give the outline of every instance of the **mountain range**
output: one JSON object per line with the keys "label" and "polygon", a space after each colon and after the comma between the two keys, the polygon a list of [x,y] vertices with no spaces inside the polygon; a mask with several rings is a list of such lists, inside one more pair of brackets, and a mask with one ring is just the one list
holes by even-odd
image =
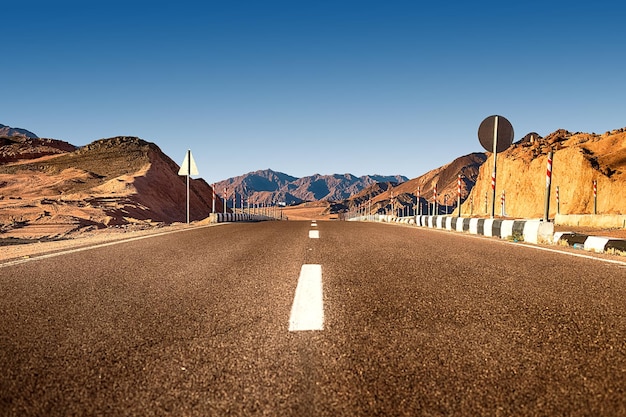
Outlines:
{"label": "mountain range", "polygon": [[317,174],[300,178],[294,177],[284,173],[274,171],[270,169],[266,169],[253,172],[218,182],[214,185],[217,192],[224,195],[231,201],[236,196],[238,206],[242,197],[251,204],[263,204],[282,203],[288,205],[297,204],[308,201],[337,201],[346,199],[367,187],[380,182],[391,182],[397,184],[408,180],[408,178],[400,175],[385,176],[379,175],[368,175],[357,177],[348,173],[344,174],[324,175]]}
{"label": "mountain range", "polygon": [[[0,234],[5,237],[13,233],[34,236],[30,231],[46,225],[58,225],[56,236],[64,236],[77,230],[163,222],[168,223],[184,221],[186,189],[185,178],[178,175],[178,165],[154,144],[135,137],[118,137],[98,140],[80,148],[61,140],[41,138],[29,131],[0,125]],[[371,213],[393,213],[401,215],[432,212],[435,200],[440,213],[458,211],[457,183],[460,174],[462,215],[486,216],[492,199],[491,176],[494,156],[490,153],[473,153],[455,159],[450,163],[412,179],[399,175],[388,176],[370,175],[359,177],[350,174],[316,175],[299,178],[267,169],[220,181],[212,187],[201,179],[192,179],[190,185],[191,220],[205,219],[212,210],[223,211],[222,198],[227,197],[229,207],[240,208],[242,195],[251,204],[281,203],[321,208],[315,216],[324,218],[364,207]],[[623,214],[626,210],[626,127],[601,134],[576,132],[560,129],[543,138],[535,133],[526,136],[498,155],[497,199],[506,192],[506,216],[519,218],[540,217],[543,211],[548,153],[553,152],[552,182],[555,188],[551,195],[551,217],[557,214],[588,214],[596,211],[600,214]],[[597,187],[597,202],[592,189],[594,183]]]}
{"label": "mountain range", "polygon": [[439,210],[443,213],[453,210],[457,203],[459,174],[461,183],[461,201],[465,201],[477,181],[480,168],[487,159],[486,153],[473,153],[457,158],[450,163],[427,172],[419,177],[398,184],[382,183],[375,184],[352,196],[337,207],[329,209],[334,212],[339,212],[343,210],[350,210],[368,203],[370,213],[405,215],[413,215],[417,213],[428,213],[428,205],[435,197],[435,188]]}
{"label": "mountain range", "polygon": [[0,125],[0,136],[5,137],[16,136],[20,136],[24,137],[37,139],[38,136],[31,132],[25,129],[19,128],[15,128],[1,124]]}

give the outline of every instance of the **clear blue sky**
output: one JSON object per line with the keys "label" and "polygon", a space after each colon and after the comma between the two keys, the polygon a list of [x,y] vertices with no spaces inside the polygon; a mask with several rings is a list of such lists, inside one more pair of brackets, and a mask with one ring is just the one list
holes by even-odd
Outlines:
{"label": "clear blue sky", "polygon": [[516,141],[533,130],[544,136],[558,129],[598,133],[626,126],[626,35],[624,2],[464,2],[288,0],[173,2],[143,1],[65,1],[35,2],[26,0],[6,2],[2,5],[0,123],[33,131],[39,135],[83,145],[101,138],[130,134],[155,143],[179,164],[190,147],[203,177],[210,183],[266,167],[299,177],[320,173],[400,174],[413,178],[469,152],[481,151],[476,129],[484,118],[495,113],[507,117],[514,126]]}

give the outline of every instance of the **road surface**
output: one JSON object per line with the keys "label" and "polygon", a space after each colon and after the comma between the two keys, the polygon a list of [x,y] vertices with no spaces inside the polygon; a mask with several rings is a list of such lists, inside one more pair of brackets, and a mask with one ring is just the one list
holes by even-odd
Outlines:
{"label": "road surface", "polygon": [[[403,415],[445,416],[626,415],[626,265],[550,252],[494,239],[439,231],[371,223],[290,221],[222,225],[179,232],[0,267],[0,416],[255,416],[380,416]],[[300,313],[295,313],[296,288],[311,279]],[[316,330],[289,330],[293,322],[306,323],[311,312]],[[319,288],[321,305],[307,305]]]}

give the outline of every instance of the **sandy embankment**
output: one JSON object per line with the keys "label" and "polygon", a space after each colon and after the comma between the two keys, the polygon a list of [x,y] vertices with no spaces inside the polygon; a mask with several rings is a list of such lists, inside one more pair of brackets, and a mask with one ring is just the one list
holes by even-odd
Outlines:
{"label": "sandy embankment", "polygon": [[203,221],[188,224],[180,223],[141,230],[117,229],[113,228],[94,231],[90,232],[86,232],[78,236],[62,240],[37,242],[4,246],[0,246],[0,262],[5,261],[31,257],[43,254],[53,253],[78,248],[87,247],[110,242],[127,240],[135,238],[190,229],[207,226],[210,223]]}

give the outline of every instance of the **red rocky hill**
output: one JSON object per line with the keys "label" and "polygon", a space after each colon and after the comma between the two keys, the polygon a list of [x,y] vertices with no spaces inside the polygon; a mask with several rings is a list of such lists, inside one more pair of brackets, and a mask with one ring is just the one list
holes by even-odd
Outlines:
{"label": "red rocky hill", "polygon": [[[116,225],[145,224],[181,222],[186,221],[186,178],[177,175],[179,167],[154,144],[135,137],[120,137],[98,140],[82,148],[77,148],[64,142],[44,139],[5,137],[0,144],[0,154],[3,158],[0,165],[0,229],[5,237],[10,236],[63,235],[86,227],[99,228]],[[190,186],[190,220],[199,220],[208,217],[212,207],[212,189],[203,179],[192,179]],[[215,208],[222,210],[221,202],[217,199]]]}

